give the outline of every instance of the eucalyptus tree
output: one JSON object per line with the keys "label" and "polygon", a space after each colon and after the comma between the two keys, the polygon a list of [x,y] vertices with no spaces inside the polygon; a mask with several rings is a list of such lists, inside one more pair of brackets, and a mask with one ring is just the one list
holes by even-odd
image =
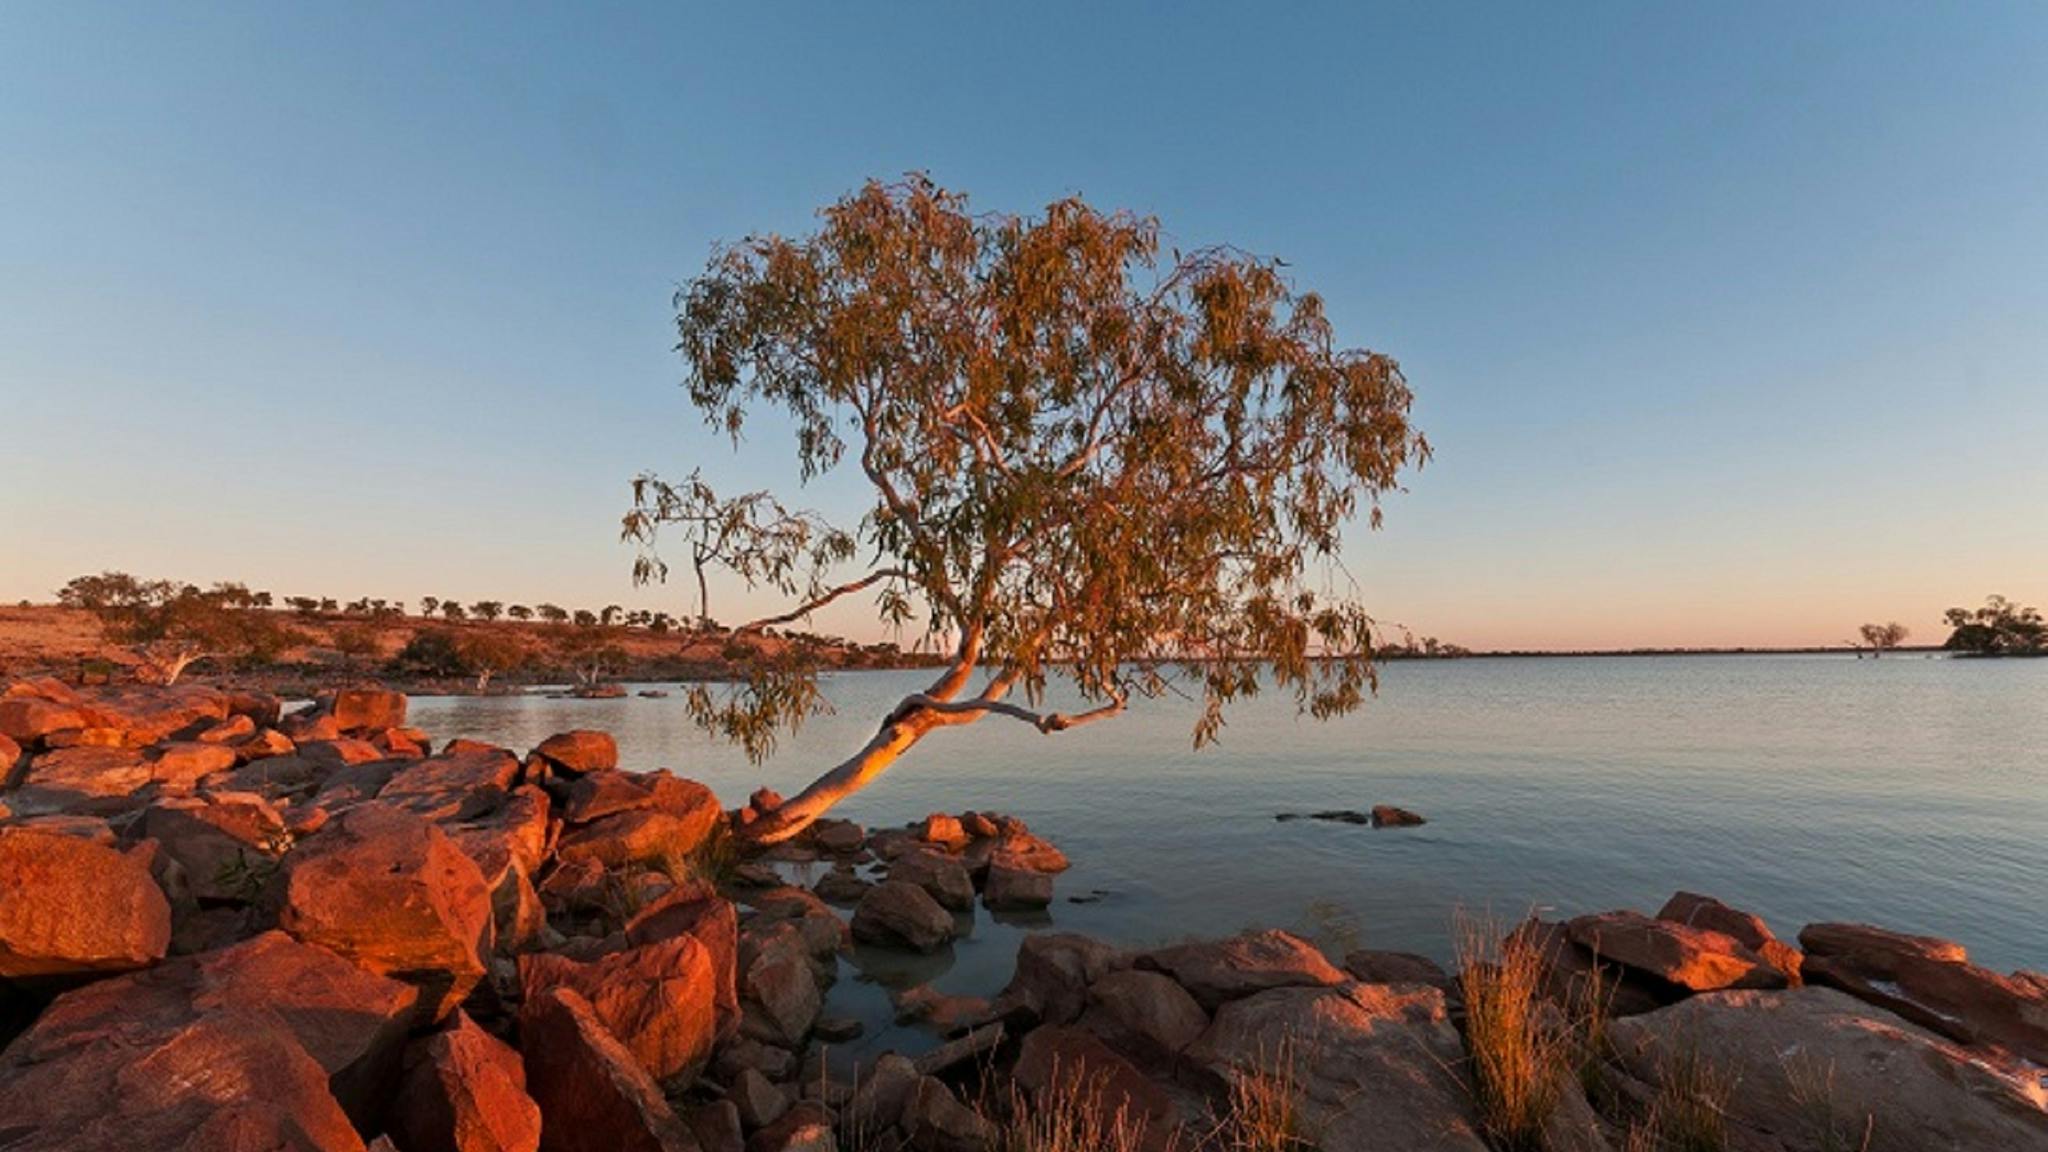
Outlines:
{"label": "eucalyptus tree", "polygon": [[[1134,700],[1184,690],[1202,702],[1192,733],[1198,747],[1216,738],[1230,703],[1274,686],[1319,720],[1358,708],[1373,685],[1374,628],[1338,558],[1348,528],[1380,523],[1381,501],[1429,451],[1410,421],[1411,390],[1390,356],[1340,344],[1319,295],[1295,289],[1281,263],[1229,248],[1165,249],[1157,221],[1068,198],[1031,217],[971,213],[965,197],[916,176],[894,185],[873,183],[821,212],[821,226],[808,237],[755,236],[721,249],[676,298],[688,397],[710,425],[739,441],[751,417],[774,411],[794,426],[796,466],[804,484],[850,471],[872,498],[858,524],[840,529],[763,491],[721,499],[699,472],[679,482],[639,475],[623,535],[639,545],[636,580],[665,580],[660,537],[681,538],[696,572],[715,565],[792,603],[736,633],[804,619],[839,599],[865,593],[883,625],[915,632],[947,662],[930,686],[897,702],[868,743],[741,834],[759,844],[787,839],[879,775],[931,731],[1000,716],[1054,734],[1120,714]],[[792,643],[757,662],[743,684],[688,694],[695,721],[761,759],[821,704],[814,663]],[[1085,701],[1071,713],[1047,708],[1044,689],[1058,675]],[[710,617],[707,584],[699,580],[698,617]]]}

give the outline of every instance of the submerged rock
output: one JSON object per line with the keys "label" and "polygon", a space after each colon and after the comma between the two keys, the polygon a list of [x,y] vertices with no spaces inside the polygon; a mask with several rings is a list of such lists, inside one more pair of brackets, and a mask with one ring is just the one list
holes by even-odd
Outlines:
{"label": "submerged rock", "polygon": [[903,947],[921,953],[937,952],[953,938],[954,919],[925,889],[911,882],[892,878],[876,886],[860,899],[852,921],[852,933],[856,939],[877,945]]}

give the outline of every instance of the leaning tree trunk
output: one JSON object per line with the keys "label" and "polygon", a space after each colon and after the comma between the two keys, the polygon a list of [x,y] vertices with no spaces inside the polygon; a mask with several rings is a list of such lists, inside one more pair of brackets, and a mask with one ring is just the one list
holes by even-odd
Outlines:
{"label": "leaning tree trunk", "polygon": [[801,833],[835,805],[866,787],[942,720],[940,714],[922,710],[905,717],[889,719],[861,751],[823,774],[803,791],[784,801],[780,807],[735,830],[743,844],[763,847],[791,839]]}

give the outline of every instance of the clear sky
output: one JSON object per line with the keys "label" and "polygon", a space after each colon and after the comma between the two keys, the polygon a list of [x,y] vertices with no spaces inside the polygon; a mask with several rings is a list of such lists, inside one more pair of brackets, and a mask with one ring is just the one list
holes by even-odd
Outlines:
{"label": "clear sky", "polygon": [[[2048,4],[1758,5],[847,3],[589,6],[63,4],[0,7],[0,597],[46,599],[70,575],[107,568],[321,595],[683,607],[683,588],[635,593],[615,527],[635,470],[704,467],[724,485],[795,484],[787,441],[763,432],[739,454],[700,428],[680,389],[669,298],[721,238],[810,228],[815,210],[872,177],[923,169],[985,208],[1027,212],[1067,193],[1155,214],[1182,245],[1226,242],[1288,259],[1302,286],[1324,292],[1343,338],[1401,358],[1438,456],[1349,556],[1377,615],[1474,647],[1795,644],[1837,642],[1865,620],[1897,618],[1935,640],[1940,609],[1994,593],[2048,600]],[[856,508],[842,485],[804,498],[827,511]],[[868,638],[876,629],[842,613],[821,624]]]}

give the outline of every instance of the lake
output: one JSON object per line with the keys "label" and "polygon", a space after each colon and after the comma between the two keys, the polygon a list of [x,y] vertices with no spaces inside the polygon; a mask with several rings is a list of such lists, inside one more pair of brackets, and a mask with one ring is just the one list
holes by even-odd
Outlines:
{"label": "lake", "polygon": [[[1876,661],[1826,655],[1470,659],[1387,664],[1379,693],[1358,714],[1325,724],[1296,719],[1290,702],[1269,697],[1235,709],[1218,745],[1192,750],[1193,705],[1179,700],[1137,702],[1125,716],[1053,736],[1000,717],[932,735],[838,813],[877,826],[972,808],[1014,813],[1071,856],[1049,916],[999,925],[985,913],[949,955],[896,968],[870,955],[834,994],[834,1008],[885,1023],[883,984],[930,978],[944,991],[987,993],[1006,980],[1019,933],[1055,927],[1137,946],[1270,925],[1300,931],[1338,953],[1351,946],[1406,950],[1448,960],[1460,913],[1511,922],[1535,908],[1553,916],[1627,906],[1652,913],[1674,889],[1700,890],[1763,916],[1782,937],[1815,920],[1851,919],[1958,939],[1991,968],[2048,968],[2048,661],[1954,660],[1902,653]],[[669,767],[711,785],[730,807],[762,783],[789,794],[863,743],[887,709],[931,673],[869,672],[836,674],[826,684],[836,713],[815,719],[759,769],[692,728],[680,699],[415,698],[412,719],[439,740],[460,734],[525,750],[556,730],[592,726],[615,734],[625,768]],[[1427,816],[1428,825],[1396,831],[1310,821],[1275,822],[1276,813],[1397,804]]]}

